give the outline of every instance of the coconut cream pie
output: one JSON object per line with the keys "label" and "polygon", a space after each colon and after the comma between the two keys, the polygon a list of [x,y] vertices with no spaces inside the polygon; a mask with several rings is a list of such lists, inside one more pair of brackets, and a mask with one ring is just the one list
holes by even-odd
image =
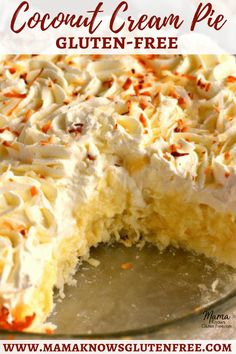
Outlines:
{"label": "coconut cream pie", "polygon": [[2,57],[0,65],[0,313],[0,328],[14,330],[40,330],[52,309],[54,288],[63,289],[64,283],[72,283],[79,258],[88,260],[90,247],[113,240],[131,244],[143,240],[156,244],[160,250],[171,245],[204,254],[236,268],[236,65],[234,57],[228,56],[58,56],[33,56],[20,55]]}

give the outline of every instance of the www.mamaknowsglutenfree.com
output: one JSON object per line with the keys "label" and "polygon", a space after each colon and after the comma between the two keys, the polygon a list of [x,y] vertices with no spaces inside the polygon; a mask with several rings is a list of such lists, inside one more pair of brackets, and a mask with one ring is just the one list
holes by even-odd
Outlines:
{"label": "www.mamaknowsglutenfree.com", "polygon": [[124,343],[94,343],[68,342],[55,342],[41,343],[4,343],[0,345],[0,353],[26,353],[30,352],[39,353],[44,352],[48,353],[55,352],[86,352],[90,353],[105,352],[103,353],[112,352],[125,352],[136,353],[140,352],[173,353],[192,352],[194,353],[209,352],[232,353],[232,347],[231,343],[214,343],[210,342],[202,343],[177,343],[179,342],[171,343],[135,343],[127,341]]}

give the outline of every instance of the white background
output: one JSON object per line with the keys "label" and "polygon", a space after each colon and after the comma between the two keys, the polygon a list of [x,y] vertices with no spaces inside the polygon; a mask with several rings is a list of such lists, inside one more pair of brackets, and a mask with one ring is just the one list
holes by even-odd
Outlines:
{"label": "white background", "polygon": [[[226,52],[232,54],[236,53],[236,42],[235,38],[236,30],[236,0],[210,0],[215,10],[215,14],[222,14],[227,18],[227,22],[221,30],[217,31],[207,26],[206,21],[198,25],[194,33],[189,31],[192,19],[197,8],[201,1],[195,0],[127,0],[129,7],[128,11],[120,15],[120,22],[126,20],[128,15],[132,15],[132,17],[137,18],[142,14],[161,16],[169,16],[170,13],[178,14],[184,19],[184,23],[178,31],[173,28],[169,28],[163,31],[151,30],[150,29],[129,34],[130,37],[139,36],[146,37],[169,36],[178,37],[178,49],[170,50],[169,53],[174,54],[186,53],[190,54],[197,53],[221,53]],[[10,28],[10,21],[17,7],[23,1],[15,0],[0,0],[0,33],[1,37],[0,46],[0,54],[39,53],[51,54],[52,53],[77,53],[92,54],[101,53],[108,54],[137,53],[139,52],[128,45],[124,50],[105,50],[88,48],[83,50],[79,49],[58,49],[56,46],[56,39],[61,36],[86,37],[90,36],[87,29],[73,29],[68,27],[55,30],[53,29],[43,32],[38,28],[31,30],[24,29],[20,34],[13,33]],[[55,1],[43,0],[28,0],[31,10],[24,14],[19,15],[19,23],[23,23],[27,19],[37,10],[42,14],[49,12],[53,18],[58,12],[87,16],[86,10],[94,10],[100,0],[59,0]],[[103,22],[94,36],[116,36],[109,29],[109,21],[111,15],[120,1],[116,0],[103,0],[103,5],[104,13],[99,15]],[[139,53],[160,54],[169,52],[165,49],[159,50],[150,49],[147,51],[140,49]],[[118,36],[127,36],[127,30],[124,29]],[[205,4],[209,1],[202,0]]]}

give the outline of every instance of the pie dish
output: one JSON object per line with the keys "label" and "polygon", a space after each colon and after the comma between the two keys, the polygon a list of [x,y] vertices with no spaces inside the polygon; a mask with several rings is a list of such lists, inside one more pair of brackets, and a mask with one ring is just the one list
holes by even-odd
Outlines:
{"label": "pie dish", "polygon": [[53,307],[53,289],[58,288],[63,296],[64,284],[73,284],[79,260],[89,259],[89,250],[100,243],[121,242],[128,246],[139,243],[151,242],[163,250],[169,246],[180,247],[208,257],[236,268],[236,178],[235,159],[236,67],[235,58],[231,56],[181,56],[99,56],[70,55],[66,56],[18,55],[1,57],[0,72],[0,131],[1,171],[0,184],[0,328],[10,330],[50,331],[50,326],[45,322]]}

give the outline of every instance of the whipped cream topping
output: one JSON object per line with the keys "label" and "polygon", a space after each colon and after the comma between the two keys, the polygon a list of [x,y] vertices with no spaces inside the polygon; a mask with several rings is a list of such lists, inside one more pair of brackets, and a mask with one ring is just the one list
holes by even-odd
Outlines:
{"label": "whipped cream topping", "polygon": [[110,169],[132,193],[135,207],[145,208],[144,193],[170,193],[177,190],[185,196],[186,200],[203,203],[223,212],[236,213],[236,147],[236,67],[235,58],[230,56],[78,56],[33,56],[2,56],[0,64],[0,147],[1,154],[0,201],[0,304],[11,308],[20,302],[25,303],[40,280],[45,263],[51,259],[57,243],[62,238],[73,234],[77,223],[73,211],[91,200],[99,188],[100,182]]}

